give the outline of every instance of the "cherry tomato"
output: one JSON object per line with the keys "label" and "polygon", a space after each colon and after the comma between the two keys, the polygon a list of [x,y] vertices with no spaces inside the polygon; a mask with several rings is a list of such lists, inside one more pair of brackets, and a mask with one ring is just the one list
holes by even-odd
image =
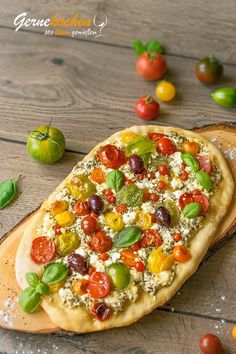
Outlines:
{"label": "cherry tomato", "polygon": [[149,195],[149,200],[154,201],[152,202],[157,202],[159,200],[159,196],[156,194],[153,193]]}
{"label": "cherry tomato", "polygon": [[170,101],[174,98],[176,94],[176,90],[174,85],[172,83],[165,81],[161,81],[157,86],[155,91],[157,98],[161,100],[162,101],[166,102]]}
{"label": "cherry tomato", "polygon": [[158,222],[158,218],[156,214],[151,214],[151,219],[152,223],[157,223]]}
{"label": "cherry tomato", "polygon": [[86,235],[92,234],[94,232],[98,230],[99,226],[98,222],[97,222],[96,218],[90,216],[86,216],[82,219],[81,223],[81,227],[83,231]]}
{"label": "cherry tomato", "polygon": [[129,247],[131,249],[129,250],[136,251],[140,249],[140,242],[138,241]]}
{"label": "cherry tomato", "polygon": [[191,141],[186,140],[182,145],[183,152],[184,151],[190,153],[194,155],[196,155],[199,151],[199,144],[197,142]]}
{"label": "cherry tomato", "polygon": [[183,245],[177,245],[179,246],[175,246],[173,250],[173,256],[176,261],[183,263],[188,261],[191,257],[189,250]]}
{"label": "cherry tomato", "polygon": [[163,135],[165,134],[157,133],[153,133],[152,132],[148,133],[148,135],[149,139],[154,141],[157,142],[162,138],[167,136]]}
{"label": "cherry tomato", "polygon": [[90,276],[94,273],[96,272],[96,268],[92,266],[89,266],[88,273],[89,277]]}
{"label": "cherry tomato", "polygon": [[35,238],[32,243],[30,256],[33,261],[33,262],[40,265],[45,264],[51,261],[56,255],[56,248],[54,243],[53,240],[48,237],[44,236],[40,236],[40,237]]}
{"label": "cherry tomato", "polygon": [[180,179],[184,181],[188,180],[189,175],[187,171],[185,170],[184,170],[181,175],[180,178]]}
{"label": "cherry tomato", "polygon": [[162,241],[161,235],[155,230],[151,229],[150,229],[142,232],[142,237],[140,241],[140,244],[141,248],[155,247],[159,247],[161,245]]}
{"label": "cherry tomato", "polygon": [[193,196],[194,202],[196,202],[200,204],[201,206],[201,211],[199,215],[201,216],[205,214],[209,207],[209,201],[207,197],[203,195],[195,195],[197,196]]}
{"label": "cherry tomato", "polygon": [[211,84],[216,82],[220,80],[223,74],[223,66],[219,61],[218,59],[213,56],[209,56],[198,61],[195,71],[197,77],[202,83],[207,84]]}
{"label": "cherry tomato", "polygon": [[181,233],[177,232],[173,235],[174,240],[177,242],[181,240],[182,238],[182,237]]}
{"label": "cherry tomato", "polygon": [[104,231],[98,231],[92,236],[90,242],[89,240],[89,245],[92,250],[102,253],[107,251],[111,249],[112,245],[112,242],[109,236],[108,237]]}
{"label": "cherry tomato", "polygon": [[149,96],[143,96],[136,102],[135,107],[135,111],[137,116],[144,120],[150,120],[154,119],[157,115],[159,111],[159,105],[158,103],[153,97]]}
{"label": "cherry tomato", "polygon": [[104,253],[101,253],[100,258],[100,260],[105,261],[108,259],[108,256],[106,252],[102,252]]}
{"label": "cherry tomato", "polygon": [[137,137],[137,134],[133,132],[127,131],[129,132],[125,132],[121,134],[121,142],[126,145],[130,143],[133,139]]}
{"label": "cherry tomato", "polygon": [[164,253],[161,247],[160,247],[152,250],[148,257],[148,261],[147,264],[148,268],[152,273],[157,274],[161,273],[161,272],[169,270],[173,267],[174,263],[174,259],[173,255],[168,255]]}
{"label": "cherry tomato", "polygon": [[124,204],[118,204],[116,207],[116,211],[120,214],[124,214],[127,210],[127,206]]}
{"label": "cherry tomato", "polygon": [[75,203],[73,208],[74,208],[75,213],[79,216],[84,216],[88,214],[89,214],[90,210],[89,203],[86,201],[82,202],[79,201]]}
{"label": "cherry tomato", "polygon": [[169,155],[175,152],[175,147],[171,139],[167,137],[164,137],[160,139],[159,140],[157,143],[157,152],[164,154]]}
{"label": "cherry tomato", "polygon": [[133,184],[133,181],[131,180],[126,178],[124,182],[124,185],[128,185]]}
{"label": "cherry tomato", "polygon": [[196,156],[196,158],[199,164],[200,168],[201,169],[205,171],[206,173],[210,174],[212,169],[212,166],[210,161],[207,157],[201,156]]}
{"label": "cherry tomato", "polygon": [[236,325],[234,325],[232,329],[232,336],[235,340],[236,338]]}
{"label": "cherry tomato", "polygon": [[111,204],[115,204],[116,200],[116,197],[113,195],[111,195],[107,197],[107,201]]}
{"label": "cherry tomato", "polygon": [[126,250],[121,251],[121,262],[130,267],[135,267],[136,262],[137,254],[136,254],[131,250],[128,249]]}
{"label": "cherry tomato", "polygon": [[106,273],[102,272],[94,272],[90,277],[88,281],[87,293],[92,297],[95,298],[103,298],[107,296],[110,290],[110,282],[109,278]]}
{"label": "cherry tomato", "polygon": [[166,183],[163,181],[159,181],[157,184],[157,188],[160,190],[165,190],[166,188]]}
{"label": "cherry tomato", "polygon": [[93,307],[91,313],[93,315],[100,321],[104,321],[111,317],[113,310],[106,305],[105,303],[99,302],[95,302],[93,305]]}
{"label": "cherry tomato", "polygon": [[136,217],[135,221],[137,226],[138,226],[143,230],[149,229],[152,223],[151,220],[151,215],[149,213],[141,211],[137,211],[136,213]]}
{"label": "cherry tomato", "polygon": [[104,146],[103,146],[98,155],[98,157],[102,164],[106,166],[108,168],[116,169],[118,168],[125,163],[126,160],[124,155],[123,151],[119,149],[114,145],[109,144]]}
{"label": "cherry tomato", "polygon": [[182,210],[185,206],[186,205],[194,202],[193,197],[191,193],[182,193],[184,194],[180,195],[179,200],[179,205],[181,209]]}
{"label": "cherry tomato", "polygon": [[168,166],[165,164],[160,166],[159,165],[158,171],[160,175],[167,175],[169,172]]}
{"label": "cherry tomato", "polygon": [[88,282],[88,280],[84,279],[80,279],[78,280],[77,280],[73,283],[72,288],[73,293],[79,296],[86,294],[87,290]]}
{"label": "cherry tomato", "polygon": [[136,69],[140,76],[141,76],[146,80],[157,80],[161,78],[165,75],[167,68],[166,60],[164,56],[155,52],[146,52],[138,57],[136,63]]}
{"label": "cherry tomato", "polygon": [[55,234],[56,235],[58,235],[62,234],[61,227],[59,224],[57,224],[53,227]]}
{"label": "cherry tomato", "polygon": [[113,193],[111,189],[107,189],[104,191],[104,195],[107,197],[111,195],[113,195]]}
{"label": "cherry tomato", "polygon": [[138,272],[143,272],[145,268],[145,264],[141,261],[137,261],[139,262],[136,262],[135,267]]}
{"label": "cherry tomato", "polygon": [[151,179],[155,179],[155,177],[156,177],[154,172],[150,171],[152,172],[148,172],[147,175],[148,179],[150,180]]}
{"label": "cherry tomato", "polygon": [[196,189],[192,191],[192,195],[194,196],[201,195],[201,191],[198,189]]}
{"label": "cherry tomato", "polygon": [[99,216],[99,214],[95,212],[90,212],[90,216],[96,218],[100,217]]}
{"label": "cherry tomato", "polygon": [[106,179],[106,175],[104,171],[103,172],[102,168],[96,168],[91,171],[91,173],[90,178],[94,181],[100,184],[104,183]]}
{"label": "cherry tomato", "polygon": [[200,340],[199,342],[199,346],[201,350],[204,354],[220,354],[222,350],[222,345],[220,339],[216,336],[210,333],[206,333],[208,334],[203,335]]}
{"label": "cherry tomato", "polygon": [[113,212],[110,212],[105,215],[104,220],[105,224],[109,227],[114,231],[121,231],[124,227],[125,226],[121,215]]}

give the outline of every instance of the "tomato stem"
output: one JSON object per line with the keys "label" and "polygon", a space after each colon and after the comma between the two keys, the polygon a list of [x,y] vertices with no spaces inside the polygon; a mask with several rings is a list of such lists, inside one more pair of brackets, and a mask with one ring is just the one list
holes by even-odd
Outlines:
{"label": "tomato stem", "polygon": [[153,102],[153,97],[151,96],[147,96],[145,100],[147,104],[149,104]]}

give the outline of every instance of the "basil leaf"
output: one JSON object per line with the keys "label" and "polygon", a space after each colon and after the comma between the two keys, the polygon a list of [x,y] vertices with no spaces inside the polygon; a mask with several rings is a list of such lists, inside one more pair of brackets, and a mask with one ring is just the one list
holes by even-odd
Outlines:
{"label": "basil leaf", "polygon": [[29,285],[29,286],[34,287],[38,286],[36,285],[39,284],[40,281],[36,273],[32,272],[27,272],[25,275],[26,280]]}
{"label": "basil leaf", "polygon": [[109,188],[113,189],[117,192],[120,190],[124,183],[125,176],[124,175],[120,170],[114,170],[112,171],[107,173],[106,180],[106,184],[107,184]]}
{"label": "basil leaf", "polygon": [[122,203],[127,205],[128,207],[137,206],[141,204],[143,200],[143,191],[139,189],[136,185],[132,184],[125,186],[119,191],[117,195],[117,199],[118,203]]}
{"label": "basil leaf", "polygon": [[2,209],[10,203],[15,196],[16,194],[16,182],[11,179],[9,179],[1,183],[0,184],[0,209]]}
{"label": "basil leaf", "polygon": [[198,171],[195,175],[195,177],[197,181],[198,182],[209,192],[212,188],[212,182],[211,178],[205,171],[201,170],[202,171]]}
{"label": "basil leaf", "polygon": [[38,293],[34,287],[29,287],[25,289],[24,289],[21,294],[19,298],[19,303],[21,307],[26,313],[30,313],[34,312],[39,305],[41,300],[41,296],[39,292]]}
{"label": "basil leaf", "polygon": [[183,210],[183,213],[184,217],[189,218],[193,218],[199,216],[199,215],[201,211],[201,205],[199,203],[193,202],[194,203],[190,203],[186,205],[185,206]]}
{"label": "basil leaf", "polygon": [[186,165],[190,167],[192,171],[196,172],[197,171],[199,170],[199,164],[198,162],[192,154],[187,152],[182,152],[181,154],[181,158],[185,164]]}
{"label": "basil leaf", "polygon": [[68,271],[68,267],[65,265],[61,263],[51,263],[45,268],[42,279],[42,282],[44,282],[48,284],[54,284],[59,282],[64,279],[67,275]]}
{"label": "basil leaf", "polygon": [[164,48],[161,44],[161,43],[156,40],[153,39],[153,40],[148,41],[145,46],[147,52],[148,51],[153,51],[159,53],[164,53]]}
{"label": "basil leaf", "polygon": [[136,55],[139,56],[145,52],[145,50],[146,52],[145,47],[140,40],[135,40],[132,42]]}
{"label": "basil leaf", "polygon": [[113,244],[113,248],[117,247],[120,248],[128,247],[130,246],[139,240],[141,236],[141,231],[139,227],[137,226],[128,226],[120,232],[118,234]]}
{"label": "basil leaf", "polygon": [[49,293],[49,288],[47,284],[42,282],[40,282],[36,287],[36,291],[40,293],[42,295],[48,295]]}
{"label": "basil leaf", "polygon": [[143,155],[147,153],[150,153],[155,152],[156,148],[156,143],[148,138],[147,136],[138,136],[131,140],[131,141],[127,146],[125,152],[127,156],[136,155]]}

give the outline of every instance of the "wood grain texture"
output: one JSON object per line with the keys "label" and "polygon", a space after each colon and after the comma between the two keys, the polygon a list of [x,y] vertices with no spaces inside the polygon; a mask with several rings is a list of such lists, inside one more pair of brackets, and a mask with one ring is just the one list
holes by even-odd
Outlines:
{"label": "wood grain texture", "polygon": [[[135,115],[133,109],[134,104],[139,97],[145,94],[154,94],[155,83],[146,82],[137,75],[134,67],[135,57],[130,49],[106,46],[99,44],[70,40],[63,38],[49,38],[33,33],[16,33],[10,30],[2,29],[0,35],[1,54],[0,59],[0,117],[1,121],[0,136],[25,142],[28,131],[41,124],[46,124],[52,116],[55,125],[65,133],[68,150],[87,152],[100,141],[104,139],[113,132],[129,126],[142,123]],[[168,57],[169,73],[166,77],[174,82],[177,88],[177,97],[172,103],[166,104],[162,103],[160,114],[154,122],[160,125],[176,125],[186,128],[235,119],[235,109],[224,109],[216,105],[210,97],[210,92],[217,86],[205,87],[194,76],[194,60],[174,57]],[[236,67],[226,65],[225,70],[227,75],[225,84],[233,85],[236,81]],[[54,58],[61,58],[63,62],[61,66],[53,63]]]}
{"label": "wood grain texture", "polygon": [[[74,0],[62,1],[56,3],[47,1],[35,2],[28,0],[21,1],[13,0],[6,6],[2,6],[0,17],[0,25],[14,28],[14,18],[25,10],[30,18],[51,18],[56,12],[62,17],[71,17],[75,12],[80,12],[81,17],[88,17],[93,19],[94,15],[101,15],[105,13],[108,19],[108,25],[104,32],[104,37],[100,37],[99,40],[105,43],[113,44],[130,47],[132,40],[139,38],[143,40],[148,40],[154,37],[161,41],[165,46],[168,53],[185,56],[196,57],[206,56],[212,53],[219,56],[224,61],[236,64],[236,55],[235,48],[236,44],[235,31],[236,21],[235,0],[230,0],[224,1],[218,0],[205,2],[204,0],[192,1],[178,0],[174,1],[150,0],[141,1],[131,0],[123,2],[116,0],[111,1],[95,0],[82,0],[78,2]],[[43,32],[46,30],[41,27],[27,27],[24,29]]]}
{"label": "wood grain texture", "polygon": [[176,314],[169,313],[161,311],[156,311],[131,326],[117,329],[113,329],[100,333],[96,333],[72,336],[49,335],[35,335],[16,333],[4,330],[0,330],[2,341],[1,350],[10,354],[15,353],[19,354],[28,353],[36,354],[39,351],[44,354],[68,354],[82,353],[91,354],[110,354],[114,353],[121,354],[125,353],[140,354],[199,354],[198,342],[200,337],[207,332],[211,332],[220,335],[225,344],[224,353],[234,353],[235,343],[230,334],[232,325],[227,323],[222,324],[221,322],[207,319]]}

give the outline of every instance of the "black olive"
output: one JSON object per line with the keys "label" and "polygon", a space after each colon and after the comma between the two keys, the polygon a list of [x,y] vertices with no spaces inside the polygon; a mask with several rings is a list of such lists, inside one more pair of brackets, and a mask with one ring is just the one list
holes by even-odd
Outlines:
{"label": "black olive", "polygon": [[156,212],[158,219],[158,223],[163,226],[166,227],[170,227],[171,221],[171,216],[169,212],[165,207],[161,206],[159,207],[158,207]]}

